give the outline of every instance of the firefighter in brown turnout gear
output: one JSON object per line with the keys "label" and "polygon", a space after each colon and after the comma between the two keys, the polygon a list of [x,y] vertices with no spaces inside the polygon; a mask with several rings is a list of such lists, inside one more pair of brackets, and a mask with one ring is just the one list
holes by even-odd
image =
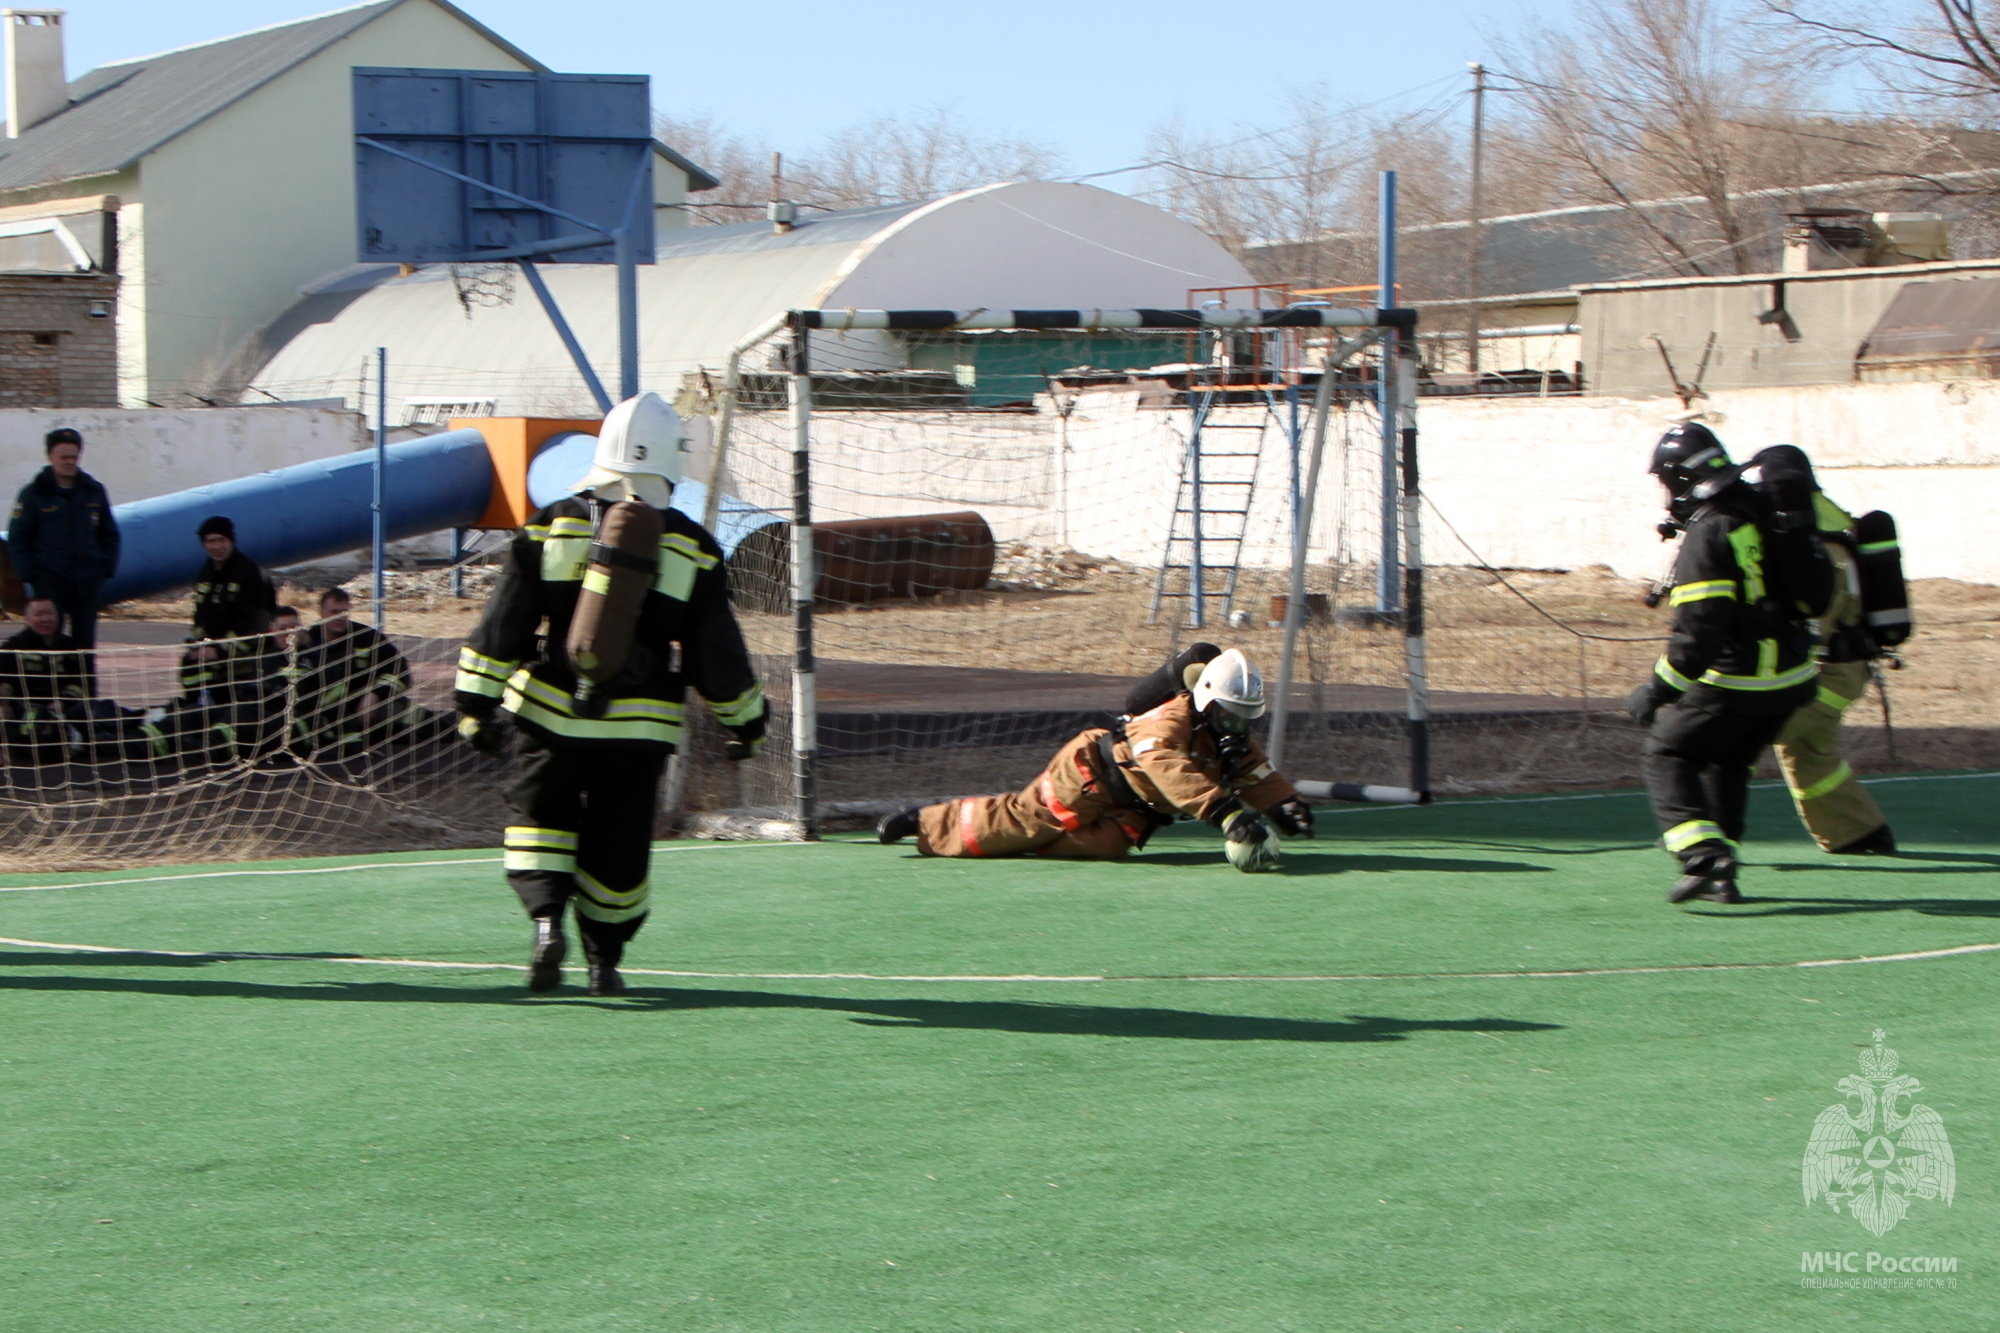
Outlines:
{"label": "firefighter in brown turnout gear", "polygon": [[[1820,664],[1816,696],[1791,716],[1775,743],[1776,754],[1803,824],[1824,851],[1842,855],[1895,853],[1897,845],[1881,809],[1841,753],[1839,733],[1845,710],[1865,694],[1876,661],[1893,655],[1912,629],[1894,519],[1879,510],[1854,518],[1813,486],[1817,525],[1837,575],[1833,601],[1817,623]],[[1779,445],[1751,460],[1754,468],[1781,450],[1798,451]]]}
{"label": "firefighter in brown turnout gear", "polygon": [[593,995],[622,994],[617,965],[648,911],[650,854],[661,769],[681,738],[685,689],[692,684],[732,735],[728,757],[747,760],[762,745],[767,707],[728,600],[722,551],[707,531],[667,504],[681,473],[683,442],[679,418],[656,394],[620,403],[606,418],[584,492],[537,512],[516,537],[498,586],[461,655],[455,686],[461,736],[488,753],[498,749],[497,712],[513,715],[519,773],[508,794],[519,819],[505,831],[504,863],[508,879],[534,923],[529,989],[545,992],[561,984],[564,909],[574,903]]}
{"label": "firefighter in brown turnout gear", "polygon": [[1751,769],[1794,712],[1813,698],[1818,674],[1808,618],[1824,613],[1832,594],[1832,568],[1817,537],[1810,496],[1770,496],[1748,486],[1714,434],[1695,422],[1666,431],[1655,448],[1651,471],[1668,489],[1670,520],[1662,532],[1685,531],[1673,574],[1671,638],[1653,673],[1626,700],[1632,719],[1649,729],[1643,768],[1665,848],[1680,860],[1683,873],[1668,901],[1739,902],[1736,849],[1742,839]]}
{"label": "firefighter in brown turnout gear", "polygon": [[1123,859],[1176,817],[1203,820],[1224,832],[1227,860],[1246,873],[1275,869],[1278,859],[1276,828],[1290,836],[1312,836],[1312,815],[1290,782],[1270,767],[1248,724],[1266,710],[1261,677],[1243,653],[1196,644],[1167,665],[1165,689],[1152,689],[1152,679],[1135,689],[1131,712],[1113,729],[1088,729],[1064,745],[1040,775],[1018,793],[964,798],[904,811],[884,820],[877,831],[886,844],[915,834],[922,855],[979,858],[1028,854],[1104,860]]}

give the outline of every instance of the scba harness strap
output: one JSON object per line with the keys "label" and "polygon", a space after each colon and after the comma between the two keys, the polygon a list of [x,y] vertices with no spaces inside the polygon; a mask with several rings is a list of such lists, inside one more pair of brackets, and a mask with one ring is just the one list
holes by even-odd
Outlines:
{"label": "scba harness strap", "polygon": [[1145,830],[1138,840],[1141,845],[1153,831],[1170,825],[1174,820],[1161,814],[1141,798],[1126,778],[1115,753],[1115,746],[1123,737],[1122,722],[1100,736],[1095,747],[1098,760],[1096,775],[1117,807],[1138,815],[1148,822]]}

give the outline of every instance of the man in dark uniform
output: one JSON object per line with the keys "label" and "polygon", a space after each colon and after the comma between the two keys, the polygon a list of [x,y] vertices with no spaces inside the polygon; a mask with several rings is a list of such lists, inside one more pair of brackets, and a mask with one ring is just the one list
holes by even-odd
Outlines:
{"label": "man in dark uniform", "polygon": [[[513,715],[519,775],[508,794],[521,822],[506,830],[504,863],[509,881],[534,924],[529,989],[544,992],[561,984],[564,908],[574,902],[593,995],[622,994],[617,965],[648,911],[650,854],[662,768],[681,737],[686,686],[694,686],[732,736],[728,757],[747,760],[762,743],[767,709],[730,605],[722,551],[707,531],[668,505],[686,449],[678,416],[651,393],[621,403],[606,417],[583,492],[536,513],[514,540],[501,579],[461,656],[455,684],[460,734],[483,751],[497,750],[496,711]],[[567,648],[582,599],[602,597],[606,569],[649,570],[630,628],[630,648],[620,673],[599,683],[579,674]],[[628,500],[662,511],[657,550],[642,558],[604,545],[602,524],[610,506]]]}
{"label": "man in dark uniform", "polygon": [[79,468],[83,437],[74,429],[58,428],[47,433],[44,450],[49,463],[19,494],[8,525],[8,553],[18,577],[39,597],[50,599],[58,611],[58,626],[79,649],[94,649],[99,587],[117,568],[121,539],[104,486]]}
{"label": "man in dark uniform", "polygon": [[25,610],[26,627],[0,644],[0,717],[10,761],[27,764],[54,763],[64,760],[72,720],[89,721],[90,684],[83,655],[72,638],[58,631],[59,617],[54,601],[44,596],[30,600]]}
{"label": "man in dark uniform", "polygon": [[195,638],[220,640],[264,634],[277,607],[275,586],[264,570],[236,547],[234,521],[218,514],[203,521],[197,532],[208,557],[193,579],[194,600],[192,618]]}
{"label": "man in dark uniform", "polygon": [[1813,516],[1776,513],[1741,477],[1713,433],[1696,422],[1667,430],[1655,448],[1651,471],[1668,490],[1670,521],[1662,531],[1683,530],[1670,599],[1673,615],[1670,642],[1651,677],[1632,691],[1626,703],[1633,720],[1649,728],[1643,768],[1665,848],[1681,862],[1683,873],[1668,901],[1741,902],[1736,879],[1752,768],[1795,711],[1814,697],[1818,675],[1808,618],[1824,612],[1833,592],[1832,569],[1817,539]]}
{"label": "man in dark uniform", "polygon": [[402,652],[378,628],[353,622],[351,596],[337,585],[321,593],[319,622],[299,635],[296,666],[296,711],[301,743],[312,751],[347,751],[383,744],[397,731],[407,709],[415,707],[408,697],[413,677]]}

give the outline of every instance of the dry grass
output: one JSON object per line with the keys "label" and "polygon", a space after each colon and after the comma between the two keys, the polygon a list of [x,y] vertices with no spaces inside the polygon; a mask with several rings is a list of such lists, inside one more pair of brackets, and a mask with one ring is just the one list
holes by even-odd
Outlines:
{"label": "dry grass", "polygon": [[[815,623],[817,652],[825,659],[1118,675],[1140,675],[1196,634],[1184,627],[1184,602],[1153,621],[1151,572],[1061,553],[1004,551],[995,588],[907,601],[823,608]],[[1643,605],[1645,586],[1599,567],[1565,572],[1434,569],[1427,573],[1428,652],[1433,690],[1603,701],[1619,699],[1657,656],[1668,612]],[[1854,706],[1846,733],[1850,756],[1864,771],[2000,766],[2000,588],[1928,579],[1912,586],[1919,628],[1900,669],[1887,673],[1894,719],[1894,756],[1876,693]],[[1570,712],[1537,719],[1438,725],[1433,748],[1434,786],[1443,791],[1549,790],[1636,782],[1637,737],[1619,716]],[[822,791],[827,800],[872,799],[1009,788],[1028,780],[1046,757],[1037,750],[984,749],[957,752],[913,751],[891,759],[850,760],[828,765]],[[1399,632],[1328,621],[1312,624],[1301,641],[1299,705],[1312,705],[1314,684],[1402,685],[1404,644]],[[1310,776],[1402,781],[1407,746],[1398,730],[1347,727],[1297,737],[1288,767]],[[461,638],[476,620],[481,601],[451,598],[441,573],[397,574],[386,619],[393,632]],[[1268,621],[1270,598],[1284,589],[1277,571],[1245,571],[1235,604],[1245,623],[1212,625],[1198,636],[1243,649],[1274,675],[1281,635]],[[1372,603],[1372,572],[1318,570],[1312,585],[1337,608]],[[790,617],[745,613],[744,630],[756,651],[782,655],[790,648]],[[178,597],[117,607],[113,618],[180,619],[186,604]],[[739,784],[719,777],[696,788],[703,801],[726,803]]]}

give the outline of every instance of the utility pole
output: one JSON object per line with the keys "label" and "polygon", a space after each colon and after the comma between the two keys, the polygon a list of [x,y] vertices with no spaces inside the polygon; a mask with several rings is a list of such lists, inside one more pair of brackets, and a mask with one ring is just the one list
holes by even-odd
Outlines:
{"label": "utility pole", "polygon": [[1480,338],[1483,320],[1481,303],[1481,247],[1483,223],[1483,102],[1486,89],[1486,70],[1481,62],[1468,62],[1473,78],[1470,165],[1469,218],[1467,252],[1467,369],[1476,377],[1480,368]]}

